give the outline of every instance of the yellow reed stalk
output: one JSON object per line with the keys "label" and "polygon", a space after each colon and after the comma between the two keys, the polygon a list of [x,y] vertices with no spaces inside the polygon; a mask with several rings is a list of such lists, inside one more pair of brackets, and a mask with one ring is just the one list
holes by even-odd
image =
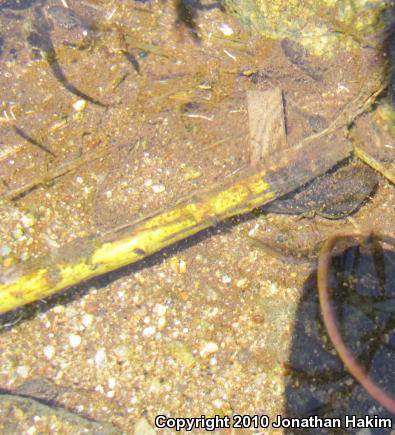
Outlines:
{"label": "yellow reed stalk", "polygon": [[138,261],[170,245],[175,243],[230,217],[251,211],[298,187],[326,171],[349,154],[351,148],[337,138],[328,136],[327,141],[321,142],[319,147],[314,143],[307,144],[302,149],[288,150],[277,156],[275,165],[252,174],[246,173],[239,179],[190,198],[165,211],[126,226],[107,235],[98,235],[81,240],[77,239],[73,243],[61,248],[55,256],[42,257],[33,262],[11,269],[0,275],[0,314],[26,304],[49,296],[71,286]]}

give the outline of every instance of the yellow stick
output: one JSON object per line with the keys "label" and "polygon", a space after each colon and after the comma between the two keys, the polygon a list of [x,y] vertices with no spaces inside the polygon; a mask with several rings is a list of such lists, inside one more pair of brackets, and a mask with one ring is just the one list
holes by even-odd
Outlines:
{"label": "yellow stick", "polygon": [[47,297],[75,284],[135,262],[160,250],[232,216],[248,212],[298,187],[326,171],[349,154],[351,148],[337,138],[328,136],[326,144],[320,138],[320,144],[310,143],[297,150],[288,150],[284,153],[276,156],[276,165],[251,175],[246,174],[239,180],[190,198],[170,209],[127,226],[106,236],[97,236],[76,241],[60,249],[57,255],[39,258],[35,261],[7,271],[0,276],[0,314],[28,303]]}

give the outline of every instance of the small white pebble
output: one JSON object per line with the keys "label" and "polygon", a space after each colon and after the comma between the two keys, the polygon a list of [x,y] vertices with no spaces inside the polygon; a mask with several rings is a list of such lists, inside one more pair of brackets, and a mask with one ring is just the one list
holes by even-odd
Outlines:
{"label": "small white pebble", "polygon": [[343,93],[345,92],[350,93],[350,91],[348,87],[340,83],[339,83],[337,87],[337,93]]}
{"label": "small white pebble", "polygon": [[83,178],[81,176],[77,176],[76,179],[77,183],[82,184],[83,182]]}
{"label": "small white pebble", "polygon": [[33,226],[35,222],[35,218],[31,215],[29,214],[27,215],[23,215],[20,220],[21,220],[22,225],[26,228],[29,228]]}
{"label": "small white pebble", "polygon": [[63,314],[65,310],[65,307],[62,305],[56,305],[53,309],[54,313],[59,314]]}
{"label": "small white pebble", "polygon": [[105,194],[106,198],[110,199],[111,197],[112,199],[112,191],[110,190],[106,191]]}
{"label": "small white pebble", "polygon": [[114,377],[110,377],[112,378],[109,378],[107,382],[108,384],[108,388],[112,390],[116,386],[116,382],[117,383],[115,378]]}
{"label": "small white pebble", "polygon": [[29,367],[25,365],[21,365],[23,366],[18,366],[16,370],[17,374],[23,378],[26,378],[28,376],[29,372]]}
{"label": "small white pebble", "polygon": [[167,308],[165,305],[157,303],[154,307],[153,310],[154,314],[155,314],[160,317],[164,316],[166,314]]}
{"label": "small white pebble", "polygon": [[152,189],[154,193],[161,193],[165,191],[165,186],[161,184],[154,184],[153,186],[152,184]]}
{"label": "small white pebble", "polygon": [[52,359],[55,353],[55,348],[53,346],[49,345],[48,345],[44,347],[43,351],[46,358],[50,360],[51,359]]}
{"label": "small white pebble", "polygon": [[225,284],[227,284],[231,282],[231,277],[228,275],[223,275],[222,278],[222,282]]}
{"label": "small white pebble", "polygon": [[69,337],[69,343],[72,348],[74,348],[78,347],[81,343],[82,339],[81,340],[81,336],[75,334],[71,334]]}
{"label": "small white pebble", "polygon": [[149,327],[144,328],[143,332],[143,336],[146,337],[150,337],[155,334],[156,330],[157,329],[153,326],[149,326]]}
{"label": "small white pebble", "polygon": [[279,289],[277,285],[274,283],[272,283],[269,285],[268,292],[273,295],[278,293]]}
{"label": "small white pebble", "polygon": [[10,254],[11,250],[9,246],[5,245],[1,245],[3,246],[0,246],[0,256],[4,256],[4,257]]}
{"label": "small white pebble", "polygon": [[106,355],[106,350],[103,348],[99,348],[96,353],[94,358],[95,362],[98,367],[103,367],[106,363],[107,360]]}
{"label": "small white pebble", "polygon": [[224,23],[222,24],[221,24],[219,28],[222,33],[226,36],[230,36],[233,35],[234,31],[233,30],[228,24]]}
{"label": "small white pebble", "polygon": [[89,328],[92,324],[94,319],[94,316],[90,314],[84,314],[82,318],[82,323],[85,328]]}
{"label": "small white pebble", "polygon": [[73,102],[73,107],[75,111],[79,112],[85,109],[85,108],[87,104],[86,100],[82,99],[79,100],[77,100],[74,104]]}
{"label": "small white pebble", "polygon": [[147,179],[145,179],[144,182],[144,186],[147,187],[151,187],[153,184],[153,180],[149,178]]}
{"label": "small white pebble", "polygon": [[222,407],[223,403],[221,399],[215,399],[212,403],[214,408],[219,409]]}
{"label": "small white pebble", "polygon": [[202,348],[200,351],[200,356],[204,357],[213,353],[217,352],[219,348],[217,344],[214,342],[207,342]]}
{"label": "small white pebble", "polygon": [[115,347],[113,351],[118,358],[125,359],[128,357],[129,353],[129,347],[125,345],[120,345],[116,347]]}

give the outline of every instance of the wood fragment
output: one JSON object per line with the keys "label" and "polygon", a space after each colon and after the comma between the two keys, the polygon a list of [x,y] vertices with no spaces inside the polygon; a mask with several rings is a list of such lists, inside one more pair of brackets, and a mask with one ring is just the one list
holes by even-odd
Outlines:
{"label": "wood fragment", "polygon": [[287,145],[285,126],[283,99],[281,88],[277,87],[266,91],[257,91],[253,90],[247,92],[248,113],[249,117],[251,165],[255,167],[262,166],[267,158],[273,154],[286,149]]}

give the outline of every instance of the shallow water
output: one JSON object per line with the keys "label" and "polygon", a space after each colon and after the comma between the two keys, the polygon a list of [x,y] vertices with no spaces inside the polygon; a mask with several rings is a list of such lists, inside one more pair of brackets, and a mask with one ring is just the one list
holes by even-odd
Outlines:
{"label": "shallow water", "polygon": [[[307,54],[308,72],[287,57],[280,42],[254,36],[233,17],[216,8],[195,11],[197,37],[178,19],[176,6],[169,2],[67,1],[72,14],[61,9],[60,1],[0,2],[0,84],[2,91],[0,167],[0,264],[3,270],[43,255],[56,256],[60,246],[93,234],[102,233],[175,204],[179,199],[230,178],[249,165],[249,133],[245,94],[247,89],[264,90],[279,85],[283,91],[287,121],[287,140],[291,145],[327,126],[356,95],[371,66],[363,58],[344,53],[323,68],[321,60]],[[317,380],[329,383],[307,350],[312,350],[324,366],[335,371],[341,384],[332,388],[352,397],[359,392],[333,353],[321,352],[321,330],[313,287],[305,291],[305,282],[312,272],[312,264],[287,261],[293,254],[314,252],[323,240],[338,229],[369,224],[393,237],[394,187],[381,178],[376,194],[355,213],[352,220],[299,219],[292,216],[254,215],[222,224],[138,264],[81,285],[55,297],[3,316],[0,338],[0,387],[18,395],[28,381],[49,379],[51,386],[33,394],[56,393],[56,405],[96,420],[110,423],[127,433],[146,424],[152,427],[156,415],[183,416],[251,414],[285,415],[313,410],[295,407],[289,381],[299,380],[298,361],[312,368],[315,375],[299,382],[308,397]],[[288,255],[273,257],[248,242],[250,236],[267,242]],[[385,413],[360,392],[362,400],[351,400],[355,410]],[[300,319],[308,317],[314,335],[299,345]],[[21,433],[29,429],[32,422],[21,414],[20,422],[12,421]],[[50,424],[45,418],[35,423],[37,431],[47,431]],[[353,308],[353,318],[358,322],[363,315]],[[365,332],[372,339],[375,329],[371,324]],[[54,430],[64,434],[64,420]],[[321,398],[312,397],[312,403],[321,406]],[[359,259],[368,268],[370,259]],[[393,253],[383,255],[389,261]]]}

